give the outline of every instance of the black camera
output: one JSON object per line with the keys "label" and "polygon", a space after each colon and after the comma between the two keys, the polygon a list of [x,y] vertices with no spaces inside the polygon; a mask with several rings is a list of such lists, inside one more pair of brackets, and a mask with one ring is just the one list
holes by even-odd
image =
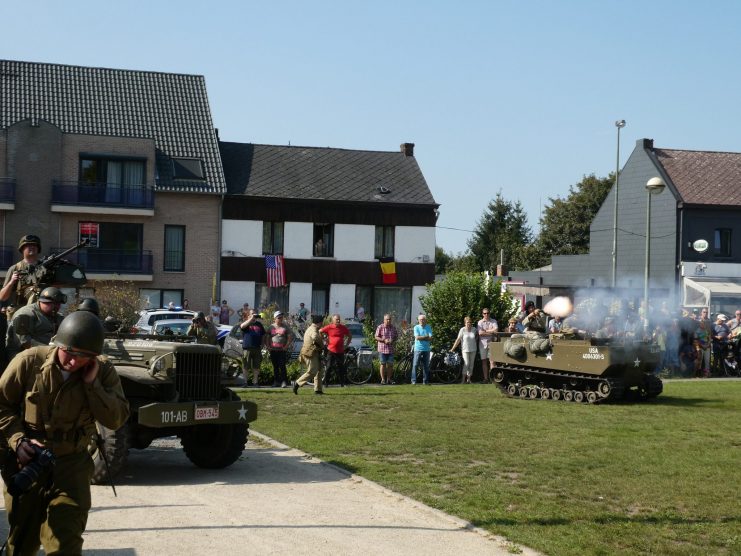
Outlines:
{"label": "black camera", "polygon": [[31,443],[27,444],[34,449],[35,455],[33,459],[17,473],[10,480],[7,487],[8,493],[12,496],[17,496],[27,492],[43,473],[51,469],[55,462],[55,456],[50,450]]}

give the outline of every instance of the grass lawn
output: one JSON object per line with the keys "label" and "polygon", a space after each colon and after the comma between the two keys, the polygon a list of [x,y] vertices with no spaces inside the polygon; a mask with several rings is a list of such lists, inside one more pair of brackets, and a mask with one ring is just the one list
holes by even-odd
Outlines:
{"label": "grass lawn", "polygon": [[322,398],[305,387],[295,397],[290,390],[244,390],[240,395],[258,403],[258,418],[253,428],[274,438],[505,537],[551,555],[614,554],[741,554],[741,381],[665,382],[664,393],[652,402],[593,406],[506,398],[492,385],[410,386],[329,388]]}

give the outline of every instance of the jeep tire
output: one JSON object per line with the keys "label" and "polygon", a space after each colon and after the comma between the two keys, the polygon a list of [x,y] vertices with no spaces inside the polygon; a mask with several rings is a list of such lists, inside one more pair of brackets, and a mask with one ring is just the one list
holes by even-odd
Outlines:
{"label": "jeep tire", "polygon": [[248,435],[248,426],[245,422],[235,424],[209,425],[194,426],[183,432],[180,438],[185,454],[192,463],[200,467],[210,469],[218,469],[226,467],[237,461],[244,450]]}
{"label": "jeep tire", "polygon": [[[94,464],[94,469],[91,484],[106,484],[110,482],[110,477],[115,478],[119,472],[123,469],[126,464],[129,450],[129,429],[128,423],[124,425],[116,431],[111,430],[96,422],[97,433],[101,438],[103,443],[99,446],[93,441],[89,448],[90,453]],[[101,450],[105,451],[108,462],[108,469],[101,454]]]}

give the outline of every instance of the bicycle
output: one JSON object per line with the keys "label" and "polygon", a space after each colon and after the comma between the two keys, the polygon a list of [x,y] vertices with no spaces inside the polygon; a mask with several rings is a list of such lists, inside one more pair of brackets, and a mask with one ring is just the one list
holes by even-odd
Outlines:
{"label": "bicycle", "polygon": [[[353,347],[348,347],[345,353],[345,363],[347,380],[352,384],[357,385],[366,383],[370,380],[373,371],[372,362],[368,366],[364,359],[361,365],[361,354]],[[323,382],[326,387],[332,382],[337,383],[339,379],[338,370],[335,365],[330,365],[330,359],[328,350],[324,350],[321,356],[321,364],[324,371],[324,377]]]}
{"label": "bicycle", "polygon": [[[430,359],[430,377],[431,381],[437,381],[446,384],[452,384],[460,379],[462,370],[462,363],[457,353],[453,353],[446,351],[438,351],[431,354]],[[409,351],[399,358],[394,367],[394,382],[399,383],[406,383],[411,382],[411,371],[414,353],[413,351]],[[418,363],[415,376],[415,382],[423,383],[422,369],[422,365]]]}

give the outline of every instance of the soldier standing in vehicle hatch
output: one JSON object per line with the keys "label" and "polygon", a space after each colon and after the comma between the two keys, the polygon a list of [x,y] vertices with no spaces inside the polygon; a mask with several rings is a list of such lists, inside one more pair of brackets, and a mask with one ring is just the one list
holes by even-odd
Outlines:
{"label": "soldier standing in vehicle hatch", "polygon": [[61,305],[66,302],[66,296],[57,287],[47,287],[42,291],[38,301],[32,304],[22,307],[14,313],[13,318],[8,327],[6,341],[8,356],[10,360],[22,350],[35,346],[48,345],[60,325],[63,318],[57,314]]}
{"label": "soldier standing in vehicle hatch", "polygon": [[[99,356],[103,350],[104,334],[100,320],[89,312],[79,311],[71,314],[63,321],[51,346],[33,347],[21,353],[12,361],[0,379],[0,429],[10,449],[16,454],[18,466],[6,463],[3,470],[5,506],[10,526],[8,545],[9,554],[36,554],[42,544],[46,554],[81,554],[84,532],[91,503],[90,482],[94,467],[88,448],[96,431],[95,421],[112,430],[120,428],[129,417],[129,405],[124,396],[119,378],[112,363]],[[17,484],[13,479],[18,470],[39,458],[38,449],[49,449],[53,454],[55,463],[42,470],[26,491],[11,497],[7,485]]]}
{"label": "soldier standing in vehicle hatch", "polygon": [[35,235],[25,235],[20,239],[18,250],[23,255],[23,259],[12,266],[8,270],[3,287],[0,290],[0,300],[10,306],[18,308],[26,305],[30,292],[19,294],[17,284],[21,277],[19,272],[28,270],[32,266],[38,264],[41,247],[41,241],[39,237]]}

